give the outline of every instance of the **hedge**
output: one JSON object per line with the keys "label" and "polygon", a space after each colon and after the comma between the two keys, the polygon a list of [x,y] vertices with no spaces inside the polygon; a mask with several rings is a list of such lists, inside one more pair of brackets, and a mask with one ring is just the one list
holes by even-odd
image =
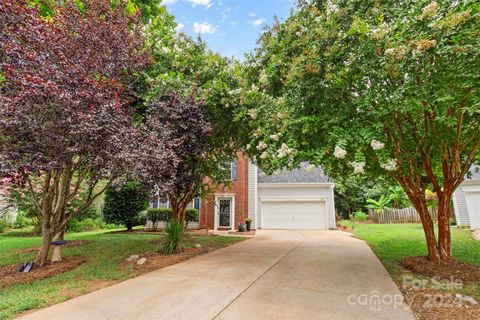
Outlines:
{"label": "hedge", "polygon": [[[172,214],[172,209],[170,208],[151,208],[147,210],[147,220],[148,220],[152,221],[155,225],[155,223],[160,221],[164,222],[168,222],[171,218]],[[189,222],[194,222],[198,221],[198,210],[193,208],[188,208],[190,209],[186,209],[186,221]]]}

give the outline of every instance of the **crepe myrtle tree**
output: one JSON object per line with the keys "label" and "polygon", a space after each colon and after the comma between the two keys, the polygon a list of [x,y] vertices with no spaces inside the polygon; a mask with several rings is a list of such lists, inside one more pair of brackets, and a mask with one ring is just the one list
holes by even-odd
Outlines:
{"label": "crepe myrtle tree", "polygon": [[[55,14],[47,18],[41,17],[36,7],[26,0],[0,0],[0,173],[28,187],[36,207],[42,215],[42,245],[35,262],[41,266],[46,264],[51,240],[61,236],[68,221],[91,204],[110,183],[106,183],[103,188],[96,188],[101,180],[111,181],[122,174],[128,167],[133,156],[132,147],[139,136],[128,110],[130,86],[135,83],[134,77],[150,63],[150,55],[143,50],[142,29],[138,21],[138,15],[126,15],[125,2],[119,2],[113,7],[108,0],[86,0],[81,2],[81,6],[68,1],[59,5],[52,4]],[[66,210],[74,199],[83,196],[83,205],[73,210]],[[39,190],[34,188],[33,180],[39,180]]]}
{"label": "crepe myrtle tree", "polygon": [[[333,178],[354,173],[378,177],[386,175],[398,181],[420,216],[426,239],[429,258],[435,262],[451,261],[451,239],[449,221],[452,216],[451,203],[452,195],[479,154],[480,140],[480,90],[480,4],[475,1],[399,1],[331,0],[327,1],[301,1],[297,8],[285,22],[277,22],[261,36],[258,47],[248,60],[245,75],[244,109],[240,115],[250,123],[244,132],[250,139],[249,151],[261,165],[272,171],[285,165],[293,167],[302,161],[308,161],[313,165],[322,165]],[[438,237],[434,231],[434,223],[428,213],[425,192],[427,186],[432,187],[438,198]]]}

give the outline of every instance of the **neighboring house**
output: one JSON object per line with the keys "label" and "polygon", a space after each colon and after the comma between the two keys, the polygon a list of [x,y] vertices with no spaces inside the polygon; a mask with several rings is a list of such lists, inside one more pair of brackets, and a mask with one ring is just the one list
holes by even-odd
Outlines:
{"label": "neighboring house", "polygon": [[472,229],[480,228],[480,166],[476,165],[471,168],[470,173],[457,189],[454,194],[453,202],[454,204],[454,208],[457,225],[468,226]]}
{"label": "neighboring house", "polygon": [[322,229],[335,228],[334,185],[330,178],[324,175],[321,169],[311,170],[306,171],[307,165],[303,165],[298,169],[291,171],[286,170],[274,175],[267,176],[262,172],[243,154],[239,153],[237,160],[231,164],[231,183],[227,185],[222,185],[213,190],[201,203],[199,198],[192,206],[200,209],[198,227],[219,230],[236,230],[239,223],[244,223],[247,218],[252,219],[252,228],[263,229]]}
{"label": "neighboring house", "polygon": [[17,215],[17,211],[18,211],[15,205],[13,205],[7,201],[8,199],[8,192],[5,188],[1,187],[0,188],[0,219],[6,220],[6,221],[10,223],[14,223],[16,220]]}

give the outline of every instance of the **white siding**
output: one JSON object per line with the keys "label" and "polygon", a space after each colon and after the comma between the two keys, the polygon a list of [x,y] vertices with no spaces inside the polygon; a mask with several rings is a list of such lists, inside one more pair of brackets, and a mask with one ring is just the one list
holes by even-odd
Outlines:
{"label": "white siding", "polygon": [[249,161],[248,170],[248,218],[252,219],[252,223],[251,227],[256,229],[256,221],[257,199],[257,178],[258,170],[256,165]]}
{"label": "white siding", "polygon": [[467,205],[469,216],[470,226],[472,229],[476,229],[480,228],[480,189],[476,189],[471,191],[469,190],[465,190],[465,194]]}
{"label": "white siding", "polygon": [[[336,225],[335,220],[335,212],[333,192],[333,184],[329,183],[307,184],[297,184],[293,183],[287,184],[265,184],[259,183],[258,188],[257,218],[257,223],[260,224],[261,220],[261,207],[260,203],[262,199],[285,199],[291,197],[302,199],[309,198],[322,198],[326,199],[327,223],[328,228],[335,228]],[[257,227],[261,228],[261,224]]]}
{"label": "white siding", "polygon": [[454,204],[454,208],[457,225],[465,226],[469,226],[470,225],[465,194],[461,188],[460,186],[454,193],[454,198],[453,200]]}

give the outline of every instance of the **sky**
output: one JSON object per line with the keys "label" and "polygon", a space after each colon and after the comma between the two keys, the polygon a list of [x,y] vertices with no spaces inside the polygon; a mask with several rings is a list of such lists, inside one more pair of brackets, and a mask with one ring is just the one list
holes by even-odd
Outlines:
{"label": "sky", "polygon": [[242,59],[246,53],[255,48],[256,42],[264,27],[272,23],[275,16],[284,19],[288,17],[294,0],[163,0],[163,4],[167,5],[167,10],[176,17],[177,29],[195,37],[200,34],[212,50],[226,56]]}

